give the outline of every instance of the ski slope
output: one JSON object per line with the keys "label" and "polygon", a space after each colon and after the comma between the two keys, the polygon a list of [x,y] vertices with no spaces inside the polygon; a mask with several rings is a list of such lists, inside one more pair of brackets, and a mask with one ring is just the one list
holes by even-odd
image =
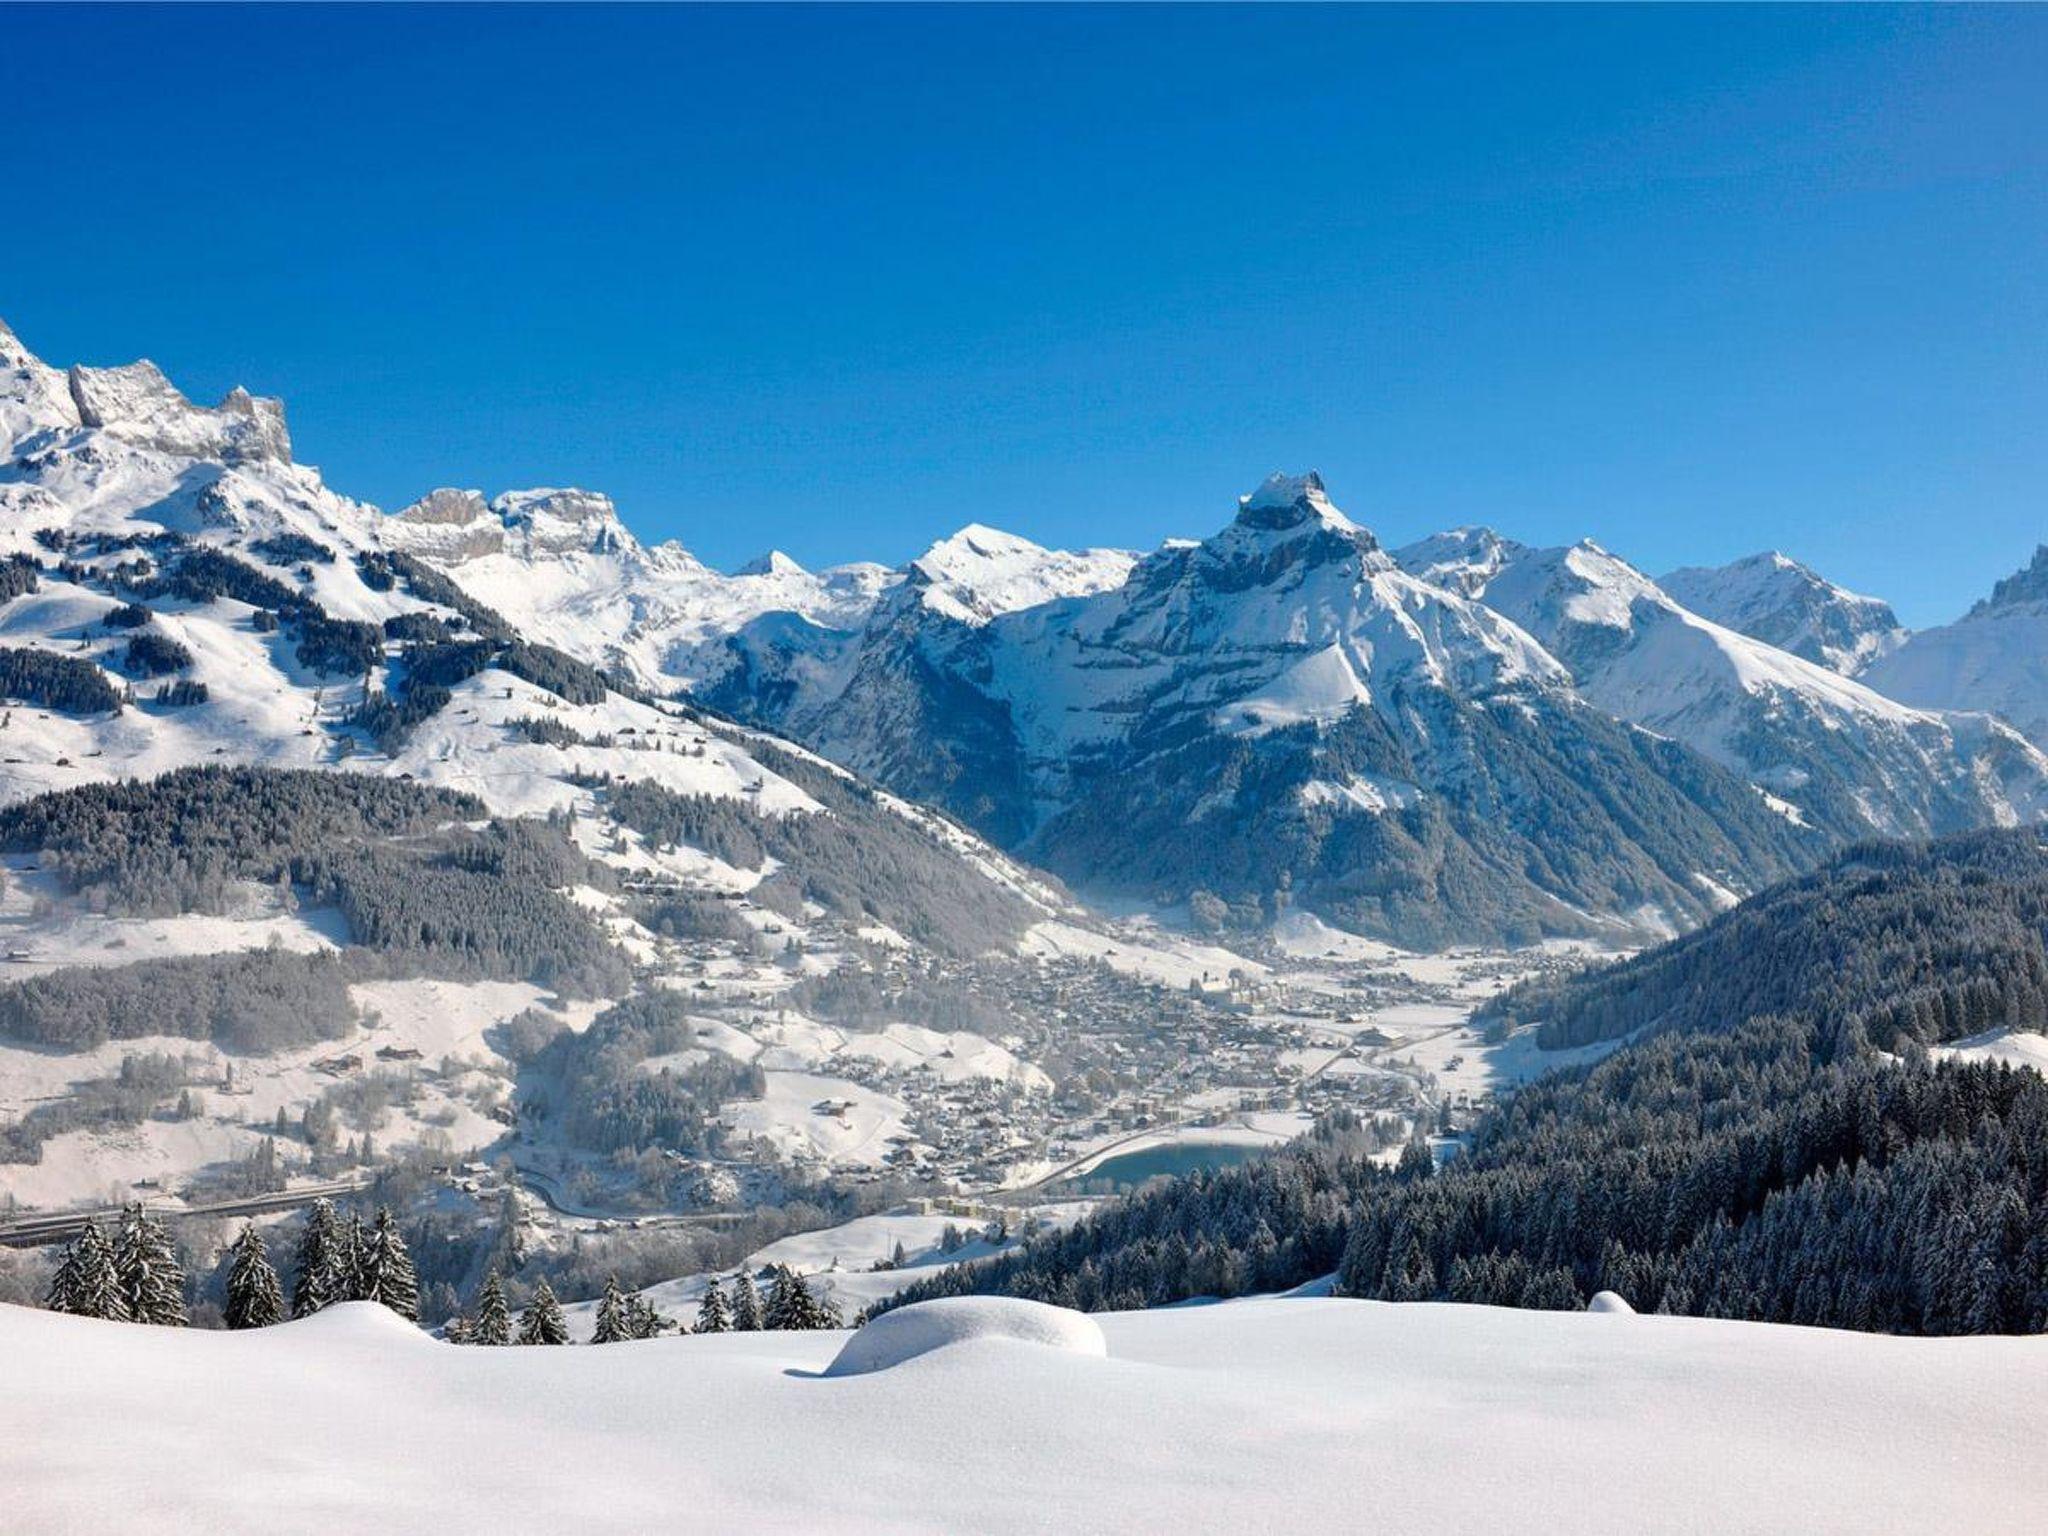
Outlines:
{"label": "ski slope", "polygon": [[723,1335],[589,1348],[480,1350],[445,1346],[365,1303],[253,1335],[149,1330],[0,1306],[0,1478],[10,1531],[395,1531],[1063,1531],[2019,1531],[2037,1529],[2047,1457],[2048,1339],[1916,1340],[1703,1320],[1287,1298],[1098,1317],[1107,1357],[960,1327],[955,1340],[860,1375],[826,1376],[846,1333]]}

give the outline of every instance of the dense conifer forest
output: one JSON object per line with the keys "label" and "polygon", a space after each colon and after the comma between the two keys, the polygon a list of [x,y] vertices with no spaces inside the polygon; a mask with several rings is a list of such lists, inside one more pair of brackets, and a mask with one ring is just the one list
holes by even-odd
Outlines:
{"label": "dense conifer forest", "polygon": [[1032,911],[1018,895],[963,861],[932,832],[880,802],[874,791],[814,762],[748,737],[745,750],[766,769],[795,784],[834,814],[765,815],[733,798],[679,794],[646,781],[617,781],[604,785],[610,815],[660,848],[687,843],[741,869],[758,869],[772,857],[781,867],[753,892],[758,901],[812,902],[847,924],[882,923],[917,942],[954,955],[977,955],[1014,937],[1031,921]]}
{"label": "dense conifer forest", "polygon": [[1838,1055],[1865,1041],[1885,1050],[1960,1038],[1997,1026],[2038,1029],[2048,1022],[2048,859],[2031,831],[1987,831],[1945,839],[1930,853],[1925,844],[1875,842],[1847,850],[1816,872],[1761,893],[1686,936],[1614,966],[1510,989],[1480,1013],[1508,1024],[1538,1022],[1547,1050],[1613,1040],[1647,1028],[1695,1031],[1731,1028],[1762,1014],[1797,1016],[1824,1029]]}
{"label": "dense conifer forest", "polygon": [[208,1038],[242,1049],[276,1049],[338,1034],[352,1017],[346,983],[372,976],[433,975],[534,980],[574,996],[623,991],[631,965],[562,888],[610,879],[547,823],[488,821],[481,802],[463,794],[367,776],[211,766],[182,769],[153,781],[89,785],[0,810],[0,851],[37,855],[73,898],[94,909],[132,917],[223,911],[251,886],[275,888],[279,902],[335,907],[356,945],[336,957],[274,951],[154,960],[123,966],[69,969],[0,987],[0,1033],[69,1050],[153,1033]]}

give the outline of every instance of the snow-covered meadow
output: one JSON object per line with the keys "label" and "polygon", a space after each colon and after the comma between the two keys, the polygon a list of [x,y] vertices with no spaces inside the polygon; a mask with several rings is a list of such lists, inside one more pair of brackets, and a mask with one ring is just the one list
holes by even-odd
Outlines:
{"label": "snow-covered meadow", "polygon": [[1001,1531],[2028,1531],[2037,1529],[2048,1453],[2038,1429],[2048,1405],[2048,1339],[1913,1339],[1700,1320],[1281,1298],[1098,1317],[1106,1356],[1091,1354],[1083,1318],[1026,1343],[980,1325],[942,1330],[955,1340],[861,1374],[828,1375],[846,1333],[724,1335],[563,1350],[443,1346],[368,1303],[248,1335],[156,1330],[0,1307],[0,1483],[12,1531],[436,1531],[574,1530]]}

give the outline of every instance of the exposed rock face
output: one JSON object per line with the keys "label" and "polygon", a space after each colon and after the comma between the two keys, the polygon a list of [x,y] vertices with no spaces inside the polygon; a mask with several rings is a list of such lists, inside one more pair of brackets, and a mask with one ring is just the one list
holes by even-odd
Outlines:
{"label": "exposed rock face", "polygon": [[1991,595],[1973,606],[1969,616],[1978,617],[2001,609],[2048,601],[2048,545],[2039,545],[2027,566],[1997,582]]}
{"label": "exposed rock face", "polygon": [[291,463],[291,443],[285,419],[283,402],[278,398],[252,396],[246,389],[236,385],[225,397],[219,409],[223,415],[241,418],[249,423],[248,430],[238,433],[234,447],[236,458],[273,460],[284,463]]}
{"label": "exposed rock face", "polygon": [[291,463],[291,445],[280,400],[255,397],[237,386],[215,411],[191,403],[149,360],[113,368],[90,368],[75,364],[68,373],[68,388],[81,426],[101,429],[128,442],[169,455],[194,459],[213,458],[231,464],[254,462]]}
{"label": "exposed rock face", "polygon": [[79,412],[64,373],[43,363],[23,345],[4,321],[0,321],[0,445],[17,446],[40,434],[79,427]]}
{"label": "exposed rock face", "polygon": [[445,489],[434,490],[396,514],[400,536],[393,541],[412,552],[445,564],[459,563],[503,550],[506,541],[503,523],[492,511],[480,491]]}

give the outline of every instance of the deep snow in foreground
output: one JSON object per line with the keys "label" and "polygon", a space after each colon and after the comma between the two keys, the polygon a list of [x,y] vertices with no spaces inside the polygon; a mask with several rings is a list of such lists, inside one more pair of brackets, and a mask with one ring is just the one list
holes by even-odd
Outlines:
{"label": "deep snow in foreground", "polygon": [[1279,1298],[1099,1318],[1108,1358],[965,1330],[967,1337],[862,1375],[825,1376],[846,1334],[753,1334],[564,1349],[446,1347],[364,1303],[254,1335],[144,1329],[0,1306],[0,1482],[10,1531],[203,1530],[807,1530],[2036,1530],[2048,1460],[2048,1339],[1917,1340],[1695,1320]]}

